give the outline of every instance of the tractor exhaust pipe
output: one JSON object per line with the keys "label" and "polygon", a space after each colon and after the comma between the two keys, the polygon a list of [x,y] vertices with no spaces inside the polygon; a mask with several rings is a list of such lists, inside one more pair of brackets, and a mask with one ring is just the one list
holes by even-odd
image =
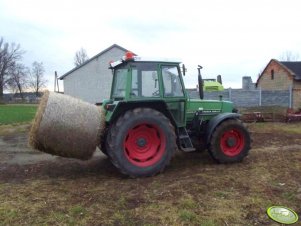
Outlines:
{"label": "tractor exhaust pipe", "polygon": [[201,70],[203,67],[199,65],[198,66],[198,79],[199,93],[200,99],[203,99],[204,97],[203,86],[203,82],[201,74]]}

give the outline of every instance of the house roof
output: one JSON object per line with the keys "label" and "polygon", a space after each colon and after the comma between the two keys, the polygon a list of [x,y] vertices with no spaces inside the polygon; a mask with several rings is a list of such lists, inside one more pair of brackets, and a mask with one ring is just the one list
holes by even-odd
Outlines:
{"label": "house roof", "polygon": [[61,80],[62,80],[67,76],[73,72],[77,70],[90,62],[102,55],[110,50],[114,48],[117,48],[126,52],[130,50],[128,50],[116,44],[113,44],[113,45],[107,48],[91,58],[86,61],[82,64],[74,68],[58,78]]}
{"label": "house roof", "polygon": [[265,72],[267,68],[270,64],[270,63],[274,61],[275,62],[278,64],[285,70],[294,77],[295,80],[301,80],[301,61],[279,61],[275,59],[271,59],[270,61],[264,69],[258,78],[256,82],[256,88],[258,85],[258,83],[260,79]]}

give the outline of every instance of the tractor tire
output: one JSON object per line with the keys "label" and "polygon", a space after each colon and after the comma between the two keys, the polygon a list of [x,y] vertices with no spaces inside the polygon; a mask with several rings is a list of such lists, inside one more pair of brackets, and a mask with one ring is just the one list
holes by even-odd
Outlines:
{"label": "tractor tire", "polygon": [[134,178],[152,176],[162,172],[169,163],[176,150],[176,137],[173,125],[170,123],[169,119],[160,112],[149,108],[138,108],[128,111],[123,115],[118,118],[116,122],[112,124],[108,131],[106,149],[108,155],[112,163],[118,168],[120,172]]}
{"label": "tractor tire", "polygon": [[220,163],[230,163],[239,162],[243,160],[248,154],[250,149],[251,141],[249,133],[242,123],[238,120],[230,119],[223,122],[215,128],[211,138],[208,150],[213,159]]}

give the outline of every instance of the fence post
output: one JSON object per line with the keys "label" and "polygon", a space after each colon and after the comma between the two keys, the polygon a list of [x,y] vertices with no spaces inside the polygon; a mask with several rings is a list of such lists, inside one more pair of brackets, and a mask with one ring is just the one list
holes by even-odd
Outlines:
{"label": "fence post", "polygon": [[231,86],[228,90],[229,94],[229,101],[232,101],[232,93]]}
{"label": "fence post", "polygon": [[290,85],[289,88],[289,108],[292,108],[292,93],[293,95],[292,89],[292,85]]}
{"label": "fence post", "polygon": [[259,106],[263,105],[262,104],[262,91],[260,86],[259,88]]}

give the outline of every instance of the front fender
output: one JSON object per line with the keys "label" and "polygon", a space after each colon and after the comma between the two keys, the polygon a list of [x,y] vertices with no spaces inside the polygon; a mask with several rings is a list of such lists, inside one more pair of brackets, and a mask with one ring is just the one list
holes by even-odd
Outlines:
{"label": "front fender", "polygon": [[208,126],[207,125],[206,140],[206,144],[210,144],[209,143],[211,139],[212,134],[214,130],[219,124],[225,120],[230,119],[238,119],[240,116],[240,114],[234,113],[221,113],[214,117],[210,120]]}

